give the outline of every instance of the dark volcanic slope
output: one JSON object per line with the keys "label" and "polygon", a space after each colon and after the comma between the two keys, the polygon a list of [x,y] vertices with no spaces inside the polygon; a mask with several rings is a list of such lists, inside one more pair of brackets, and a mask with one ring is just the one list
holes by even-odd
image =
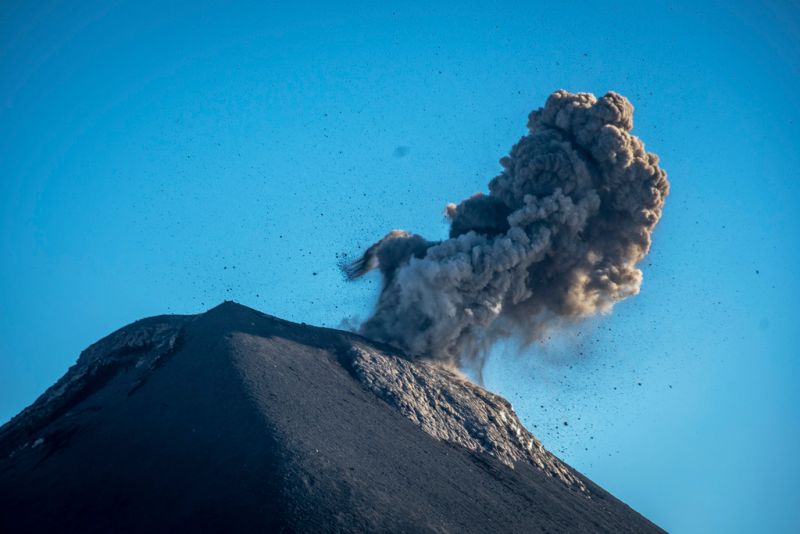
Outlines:
{"label": "dark volcanic slope", "polygon": [[118,331],[85,350],[74,367],[38,401],[0,429],[0,532],[68,531],[97,532],[188,530],[210,531],[579,532],[660,532],[659,528],[546,452],[538,441],[523,428],[507,401],[461,379],[456,373],[427,363],[411,363],[389,349],[348,333],[286,322],[233,303],[226,303],[198,316],[164,316],[141,320]]}

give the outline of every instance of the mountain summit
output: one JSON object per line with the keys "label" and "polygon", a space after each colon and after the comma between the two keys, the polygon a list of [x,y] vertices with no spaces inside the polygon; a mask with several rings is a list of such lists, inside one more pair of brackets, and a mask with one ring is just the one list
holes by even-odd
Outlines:
{"label": "mountain summit", "polygon": [[469,382],[454,371],[434,363],[409,360],[395,349],[350,333],[288,322],[228,301],[202,314],[190,316],[166,315],[139,320],[86,348],[74,366],[36,401],[0,429],[0,532],[147,532],[170,531],[250,532],[662,532],[659,528],[549,453],[523,426],[507,401]]}

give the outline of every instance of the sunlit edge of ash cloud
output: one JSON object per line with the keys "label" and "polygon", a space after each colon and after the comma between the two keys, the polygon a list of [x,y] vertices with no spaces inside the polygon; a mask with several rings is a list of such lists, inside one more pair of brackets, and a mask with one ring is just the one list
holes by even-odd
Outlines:
{"label": "sunlit edge of ash cloud", "polygon": [[631,134],[634,108],[626,98],[611,91],[599,99],[589,93],[573,93],[562,90],[551,93],[544,106],[529,114],[528,131],[500,161],[503,171],[488,183],[489,194],[479,193],[445,210],[451,226],[448,240],[430,241],[419,235],[396,229],[367,249],[361,258],[343,268],[348,278],[355,279],[376,268],[382,275],[382,290],[372,315],[357,328],[362,335],[397,347],[412,357],[423,357],[459,366],[481,366],[489,347],[500,338],[515,336],[527,343],[534,341],[553,325],[611,311],[614,304],[639,292],[643,274],[636,266],[650,250],[652,233],[660,218],[670,188],[665,171],[659,167],[659,156],[646,151],[641,139]]}

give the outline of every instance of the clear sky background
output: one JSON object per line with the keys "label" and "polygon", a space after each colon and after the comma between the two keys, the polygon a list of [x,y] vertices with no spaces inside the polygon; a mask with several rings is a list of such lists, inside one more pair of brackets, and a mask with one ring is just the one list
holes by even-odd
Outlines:
{"label": "clear sky background", "polygon": [[624,93],[636,107],[634,132],[661,158],[673,188],[647,260],[642,294],[623,303],[609,316],[588,322],[522,354],[512,346],[497,347],[485,370],[485,386],[509,398],[528,427],[558,455],[663,527],[676,532],[797,532],[800,528],[800,351],[798,201],[800,194],[800,13],[795,2],[437,3],[310,3],[136,2],[2,2],[0,19],[0,422],[9,419],[58,378],[89,343],[138,318],[164,313],[198,313],[227,298],[291,320],[336,327],[346,317],[365,317],[375,300],[379,281],[374,275],[354,284],[344,282],[337,265],[342,254],[354,255],[392,228],[409,229],[433,239],[446,236],[443,206],[481,190],[500,169],[498,160],[524,132],[528,113],[556,89]]}

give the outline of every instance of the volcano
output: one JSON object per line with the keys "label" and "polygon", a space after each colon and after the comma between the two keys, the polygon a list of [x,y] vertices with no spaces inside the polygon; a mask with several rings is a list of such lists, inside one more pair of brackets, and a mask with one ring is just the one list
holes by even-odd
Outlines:
{"label": "volcano", "polygon": [[140,320],[115,332],[86,349],[72,368],[36,401],[0,429],[0,532],[161,532],[165,531],[248,532],[659,532],[663,531],[544,449],[540,442],[524,428],[507,401],[473,384],[453,370],[431,362],[411,360],[393,348],[347,332],[288,322],[229,301],[200,315],[165,315]]}

